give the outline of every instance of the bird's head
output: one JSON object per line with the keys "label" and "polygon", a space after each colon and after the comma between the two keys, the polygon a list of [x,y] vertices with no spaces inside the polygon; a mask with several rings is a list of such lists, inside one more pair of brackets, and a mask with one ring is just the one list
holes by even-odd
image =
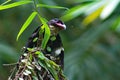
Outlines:
{"label": "bird's head", "polygon": [[66,29],[66,25],[64,24],[65,23],[60,20],[56,18],[51,20],[48,22],[49,27],[51,31],[54,35],[57,35],[59,31],[64,30]]}

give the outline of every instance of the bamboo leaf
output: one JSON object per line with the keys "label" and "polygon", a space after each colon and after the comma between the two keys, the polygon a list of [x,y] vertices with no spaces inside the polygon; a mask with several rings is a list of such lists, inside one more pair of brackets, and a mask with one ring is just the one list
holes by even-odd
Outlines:
{"label": "bamboo leaf", "polygon": [[77,6],[76,6],[67,11],[64,16],[61,17],[61,20],[66,21],[68,21],[74,18],[75,18],[80,15],[83,14],[87,7],[88,9],[88,6],[83,5],[79,5]]}
{"label": "bamboo leaf", "polygon": [[35,54],[38,54],[38,58],[41,60],[45,60],[45,57],[42,52],[38,51],[36,51]]}
{"label": "bamboo leaf", "polygon": [[8,0],[3,3],[0,5],[4,5],[10,2],[12,0]]}
{"label": "bamboo leaf", "polygon": [[110,15],[115,9],[120,2],[120,0],[109,0],[111,1],[107,2],[108,3],[103,10],[100,16],[100,18],[104,20],[105,19],[110,16]]}
{"label": "bamboo leaf", "polygon": [[37,14],[37,12],[33,12],[28,18],[23,25],[19,32],[17,36],[17,40],[16,38],[17,42],[20,36],[29,25]]}
{"label": "bamboo leaf", "polygon": [[25,4],[32,3],[32,1],[18,1],[20,2],[15,2],[10,4],[4,5],[0,5],[0,10],[3,10],[15,7]]}
{"label": "bamboo leaf", "polygon": [[43,60],[39,60],[38,62],[42,68],[43,67],[47,72],[49,72],[47,67],[46,66],[45,61]]}
{"label": "bamboo leaf", "polygon": [[45,71],[49,71],[55,79],[56,80],[58,80],[58,77],[57,72],[54,68],[53,66],[56,66],[58,70],[60,69],[57,64],[50,60],[45,57],[42,52],[37,51],[36,54],[38,54],[39,61],[37,62],[45,69],[47,70]]}
{"label": "bamboo leaf", "polygon": [[37,7],[41,7],[50,8],[54,8],[63,9],[67,9],[68,11],[68,8],[59,6],[54,6],[42,4],[38,4]]}
{"label": "bamboo leaf", "polygon": [[97,18],[98,18],[104,7],[105,6],[101,6],[101,7],[89,15],[84,19],[82,23],[85,25],[87,25],[93,21]]}
{"label": "bamboo leaf", "polygon": [[44,38],[42,42],[42,49],[45,49],[47,43],[50,37],[50,30],[47,24],[45,26],[45,31]]}
{"label": "bamboo leaf", "polygon": [[50,30],[48,26],[47,21],[44,17],[43,19],[39,14],[39,19],[40,19],[43,25],[41,28],[41,29],[45,29],[44,39],[43,40],[41,46],[43,50],[44,50],[48,41],[50,37]]}
{"label": "bamboo leaf", "polygon": [[59,80],[58,77],[58,75],[54,68],[50,67],[48,67],[48,69],[51,73],[55,79],[55,80]]}

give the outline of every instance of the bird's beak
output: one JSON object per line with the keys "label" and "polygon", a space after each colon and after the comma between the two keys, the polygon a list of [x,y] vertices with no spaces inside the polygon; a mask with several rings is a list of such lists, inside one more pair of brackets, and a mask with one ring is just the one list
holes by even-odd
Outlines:
{"label": "bird's beak", "polygon": [[59,27],[61,28],[59,29],[66,30],[66,25],[65,24],[57,23],[55,24]]}

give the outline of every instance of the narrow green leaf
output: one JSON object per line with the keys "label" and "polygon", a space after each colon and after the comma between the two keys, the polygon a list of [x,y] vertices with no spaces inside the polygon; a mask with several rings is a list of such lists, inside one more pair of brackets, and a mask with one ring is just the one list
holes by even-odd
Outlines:
{"label": "narrow green leaf", "polygon": [[33,57],[33,55],[31,53],[29,57],[30,61],[32,61]]}
{"label": "narrow green leaf", "polygon": [[50,52],[51,52],[51,48],[48,46],[47,47],[47,51]]}
{"label": "narrow green leaf", "polygon": [[90,14],[86,17],[85,18],[82,23],[85,25],[87,25],[94,21],[94,20],[98,18],[104,7],[105,6],[102,6],[96,10],[92,13]]}
{"label": "narrow green leaf", "polygon": [[32,76],[33,80],[37,80],[39,79],[35,76]]}
{"label": "narrow green leaf", "polygon": [[50,37],[50,30],[47,24],[45,24],[45,31],[44,38],[42,42],[42,49],[45,49],[47,43]]}
{"label": "narrow green leaf", "polygon": [[35,49],[32,48],[28,48],[26,49],[31,52]]}
{"label": "narrow green leaf", "polygon": [[108,3],[105,7],[101,13],[100,18],[104,20],[105,19],[110,16],[110,15],[115,9],[120,2],[120,0],[109,0],[111,1],[107,2]]}
{"label": "narrow green leaf", "polygon": [[3,3],[0,5],[4,5],[10,2],[12,0],[8,0]]}
{"label": "narrow green leaf", "polygon": [[37,14],[37,12],[33,12],[28,18],[25,23],[24,23],[17,36],[17,42],[20,36],[23,32],[29,25]]}
{"label": "narrow green leaf", "polygon": [[41,46],[43,50],[44,50],[48,41],[50,37],[50,30],[48,26],[47,21],[44,17],[43,19],[39,14],[39,19],[40,19],[43,25],[43,26],[40,28],[45,29],[44,39],[43,40]]}
{"label": "narrow green leaf", "polygon": [[44,56],[42,52],[38,51],[36,51],[35,54],[38,54],[38,58],[41,60],[45,60],[46,57]]}
{"label": "narrow green leaf", "polygon": [[0,10],[8,9],[11,8],[25,4],[32,3],[32,1],[18,1],[20,2],[15,2],[10,4],[4,5],[0,5]]}
{"label": "narrow green leaf", "polygon": [[73,7],[67,11],[66,11],[64,16],[61,17],[61,20],[65,21],[63,22],[68,21],[77,17],[84,13],[84,12],[91,7],[89,6],[93,4],[92,3],[89,3],[85,4],[81,4],[77,6]]}
{"label": "narrow green leaf", "polygon": [[33,39],[33,42],[35,42],[39,39],[37,37]]}
{"label": "narrow green leaf", "polygon": [[47,67],[46,66],[45,61],[43,61],[39,60],[38,62],[42,68],[43,67],[47,72],[49,72]]}
{"label": "narrow green leaf", "polygon": [[41,7],[50,8],[54,8],[63,9],[67,9],[68,11],[68,8],[59,6],[54,6],[42,4],[38,4],[37,7]]}
{"label": "narrow green leaf", "polygon": [[61,17],[61,20],[66,21],[68,21],[78,16],[83,13],[86,8],[86,6],[80,5],[78,6],[76,6],[67,11],[64,16]]}
{"label": "narrow green leaf", "polygon": [[38,62],[45,70],[50,72],[55,79],[56,80],[58,80],[58,75],[56,69],[55,71],[55,67],[52,66],[55,66],[59,68],[58,69],[60,68],[57,66],[57,64],[50,60],[45,57],[42,52],[37,51],[36,54],[38,54],[39,61]]}
{"label": "narrow green leaf", "polygon": [[51,41],[55,41],[56,39],[55,35],[54,37],[53,35],[50,39]]}
{"label": "narrow green leaf", "polygon": [[[53,74],[56,74],[56,72],[57,71],[58,71],[60,75],[65,79],[63,80],[67,80],[66,76],[63,74],[63,72],[59,66],[60,65],[57,65],[54,61],[50,60],[49,61],[50,66],[51,65],[53,69],[51,69],[56,71],[55,72],[53,71]],[[58,77],[55,75],[56,79]],[[59,74],[57,74],[57,75],[58,75]]]}
{"label": "narrow green leaf", "polygon": [[[51,67],[47,66],[47,68],[53,76],[55,79],[55,80],[59,80],[57,72],[52,66],[51,64]],[[49,63],[49,65],[50,65],[50,64]]]}
{"label": "narrow green leaf", "polygon": [[55,69],[60,70],[60,68],[54,61],[50,60],[49,59],[49,63],[53,66],[55,67],[53,68],[57,68]]}

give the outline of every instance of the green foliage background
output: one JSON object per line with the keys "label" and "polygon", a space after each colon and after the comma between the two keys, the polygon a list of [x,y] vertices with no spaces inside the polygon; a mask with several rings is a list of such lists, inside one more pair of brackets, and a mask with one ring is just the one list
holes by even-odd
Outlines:
{"label": "green foliage background", "polygon": [[[60,18],[64,21],[67,26],[66,32],[65,30],[60,33],[63,41],[63,44],[65,48],[65,67],[64,71],[69,80],[119,80],[120,78],[120,25],[120,9],[119,11],[120,4],[120,0],[63,0],[65,1],[57,0],[39,0],[42,4],[53,5],[63,6],[69,8],[69,10],[58,9],[44,8],[39,8],[40,12],[40,14],[49,20],[53,18]],[[32,11],[32,7],[34,7],[30,4],[26,4],[18,7],[0,11],[0,79],[3,80],[7,80],[8,75],[10,74],[10,69],[11,71],[12,67],[6,67],[2,65],[16,62],[18,59],[21,53],[21,48],[25,45],[26,41],[31,34],[34,30],[39,24],[39,20],[36,18],[29,27],[29,29],[28,27],[20,38],[18,42],[16,42],[16,37],[21,27],[31,13]],[[1,5],[6,0],[0,0]],[[11,0],[14,1],[19,1],[17,0]]]}

